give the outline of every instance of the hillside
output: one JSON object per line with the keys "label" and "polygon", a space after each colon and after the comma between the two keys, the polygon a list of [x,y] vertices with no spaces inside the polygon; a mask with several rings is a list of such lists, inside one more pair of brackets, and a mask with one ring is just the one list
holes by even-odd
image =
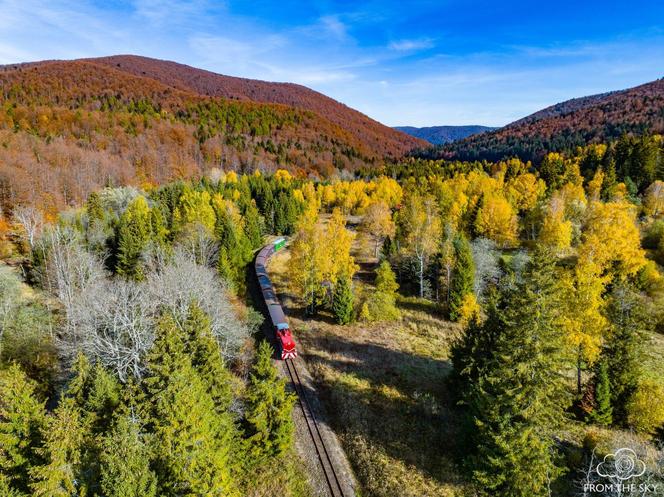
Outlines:
{"label": "hillside", "polygon": [[473,135],[497,129],[498,128],[478,125],[468,125],[466,126],[438,126],[426,127],[398,126],[394,128],[410,135],[427,141],[432,144],[437,145],[444,144],[463,139]]}
{"label": "hillside", "polygon": [[664,78],[629,89],[569,100],[546,108],[492,132],[478,135],[425,152],[428,157],[474,160],[478,159],[497,160],[507,156],[518,156],[524,160],[539,161],[548,151],[566,151],[582,145],[615,139],[626,133],[640,134],[644,132],[664,133]]}
{"label": "hillside", "polygon": [[95,63],[108,65],[118,70],[130,74],[150,78],[172,87],[206,96],[264,103],[282,104],[313,112],[348,131],[372,149],[384,155],[399,156],[421,143],[380,123],[357,111],[327,96],[301,85],[290,83],[281,83],[226,76],[174,62],[129,55],[119,55],[88,60]]}
{"label": "hillside", "polygon": [[0,109],[0,164],[0,207],[7,211],[19,203],[39,203],[52,210],[79,202],[91,191],[106,184],[160,183],[177,177],[191,177],[213,167],[244,170],[286,168],[300,175],[328,176],[338,171],[381,165],[385,159],[401,157],[413,148],[424,146],[424,142],[389,128],[329,98],[301,86],[230,78],[173,63],[137,57],[122,56],[90,60],[48,61],[0,67],[0,88],[4,104]]}

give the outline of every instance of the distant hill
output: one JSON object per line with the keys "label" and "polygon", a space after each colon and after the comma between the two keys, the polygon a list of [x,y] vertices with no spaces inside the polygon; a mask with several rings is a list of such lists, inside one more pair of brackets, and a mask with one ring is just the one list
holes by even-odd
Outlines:
{"label": "distant hill", "polygon": [[664,133],[664,78],[632,88],[569,100],[546,108],[494,131],[471,136],[463,140],[438,146],[422,153],[427,157],[452,158],[463,160],[497,160],[510,156],[518,156],[525,160],[539,161],[547,152],[571,150],[578,146],[615,139],[624,134]]}
{"label": "distant hill", "polygon": [[494,130],[499,128],[476,125],[468,125],[466,126],[440,126],[424,127],[398,126],[394,128],[410,135],[427,141],[432,144],[437,145],[449,143],[458,140],[480,133]]}
{"label": "distant hill", "polygon": [[301,176],[314,175],[324,177],[346,170],[379,166],[387,160],[397,160],[413,149],[429,146],[427,142],[390,128],[343,104],[303,86],[287,83],[275,83],[225,76],[168,61],[125,55],[68,61],[46,61],[0,66],[0,144],[0,208],[41,197],[51,203],[54,209],[78,202],[90,191],[106,184],[159,183],[178,177],[198,175],[212,167],[268,171],[282,166]]}

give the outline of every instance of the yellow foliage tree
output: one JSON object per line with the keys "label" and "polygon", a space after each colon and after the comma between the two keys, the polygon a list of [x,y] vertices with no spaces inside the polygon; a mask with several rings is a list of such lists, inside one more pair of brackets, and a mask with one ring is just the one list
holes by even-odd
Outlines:
{"label": "yellow foliage tree", "polygon": [[382,242],[388,237],[393,237],[395,233],[395,225],[392,219],[392,212],[386,203],[381,200],[370,205],[366,211],[362,221],[362,229],[372,240],[374,244],[374,255],[378,258],[379,249]]}
{"label": "yellow foliage tree", "polygon": [[645,193],[643,209],[646,215],[654,217],[658,217],[664,214],[664,182],[657,180],[648,187]]}
{"label": "yellow foliage tree", "polygon": [[441,220],[435,200],[431,197],[425,197],[415,194],[410,194],[406,199],[405,203],[400,212],[400,216],[405,235],[405,240],[408,251],[414,255],[418,264],[419,288],[420,297],[424,297],[424,275],[429,259],[437,250],[442,233]]}
{"label": "yellow foliage tree", "polygon": [[555,196],[550,200],[539,235],[539,239],[540,243],[554,251],[555,253],[560,254],[570,248],[572,239],[572,222],[564,218],[564,206],[562,200]]}
{"label": "yellow foliage tree", "polygon": [[518,224],[516,215],[510,203],[503,196],[496,194],[490,194],[483,199],[475,221],[475,229],[479,235],[490,239],[504,247],[514,246],[517,241],[517,234]]}
{"label": "yellow foliage tree", "polygon": [[191,225],[198,224],[204,227],[209,233],[213,233],[216,219],[214,210],[211,204],[211,199],[210,194],[206,191],[197,191],[186,188],[180,198],[179,203],[174,212],[174,224],[176,227],[176,231],[182,231],[186,226]]}

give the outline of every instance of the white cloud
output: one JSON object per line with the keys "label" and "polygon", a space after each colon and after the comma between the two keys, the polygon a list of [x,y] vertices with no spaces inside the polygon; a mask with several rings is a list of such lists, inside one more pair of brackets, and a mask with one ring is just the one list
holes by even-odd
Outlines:
{"label": "white cloud", "polygon": [[404,40],[394,41],[389,44],[389,49],[399,52],[409,52],[427,49],[432,48],[434,44],[433,40],[429,39],[416,39],[410,40],[406,39]]}

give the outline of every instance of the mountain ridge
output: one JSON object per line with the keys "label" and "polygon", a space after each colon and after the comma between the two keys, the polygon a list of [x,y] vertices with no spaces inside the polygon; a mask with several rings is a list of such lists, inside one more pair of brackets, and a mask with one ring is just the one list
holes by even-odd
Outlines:
{"label": "mountain ridge", "polygon": [[437,126],[420,127],[408,126],[396,126],[393,128],[416,137],[425,140],[434,145],[438,145],[452,142],[476,134],[498,129],[497,127],[493,127],[478,125],[441,125]]}
{"label": "mountain ridge", "polygon": [[493,161],[515,156],[538,163],[547,152],[563,152],[572,150],[576,147],[615,139],[624,134],[664,133],[664,79],[658,79],[631,88],[571,99],[547,107],[496,130],[468,137],[462,140],[423,151],[419,154],[429,158],[443,158],[465,160],[488,160]]}

